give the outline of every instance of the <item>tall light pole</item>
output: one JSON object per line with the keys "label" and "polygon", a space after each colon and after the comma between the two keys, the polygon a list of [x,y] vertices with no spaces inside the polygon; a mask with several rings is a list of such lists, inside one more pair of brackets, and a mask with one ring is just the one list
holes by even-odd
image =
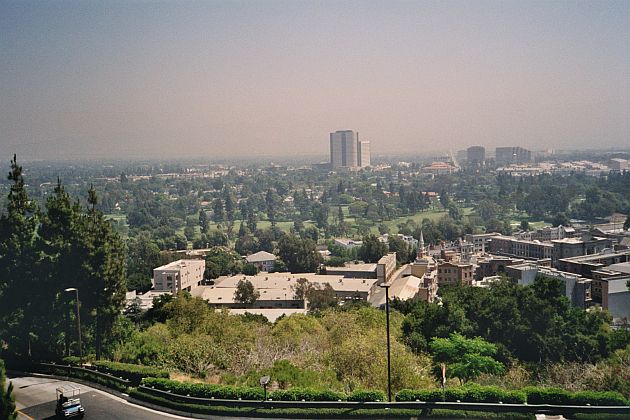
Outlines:
{"label": "tall light pole", "polygon": [[81,332],[80,319],[79,296],[79,292],[78,288],[67,288],[66,287],[65,292],[75,292],[76,296],[76,301],[77,323],[78,338],[79,356],[81,362],[82,360],[82,353]]}
{"label": "tall light pole", "polygon": [[391,369],[390,346],[390,333],[389,310],[389,295],[388,291],[392,284],[384,282],[379,286],[385,289],[385,295],[386,299],[385,300],[386,316],[387,338],[387,362],[388,384],[388,401],[390,402],[392,401],[391,394]]}

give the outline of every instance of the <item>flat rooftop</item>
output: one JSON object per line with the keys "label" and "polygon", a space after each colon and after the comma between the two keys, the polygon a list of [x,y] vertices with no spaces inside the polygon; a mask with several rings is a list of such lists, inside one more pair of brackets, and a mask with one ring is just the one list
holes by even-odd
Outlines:
{"label": "flat rooftop", "polygon": [[153,270],[178,270],[186,267],[198,265],[205,265],[205,260],[197,259],[181,259],[183,260],[178,260],[162,266],[156,268]]}
{"label": "flat rooftop", "polygon": [[240,280],[249,280],[255,288],[260,290],[267,289],[294,290],[291,288],[298,284],[298,279],[304,278],[310,283],[317,283],[323,285],[327,283],[336,291],[353,291],[368,292],[377,279],[346,278],[342,275],[323,275],[308,273],[295,274],[289,273],[261,273],[254,276],[249,276],[241,274],[233,276],[227,276],[219,277],[215,282],[214,288],[236,288]]}

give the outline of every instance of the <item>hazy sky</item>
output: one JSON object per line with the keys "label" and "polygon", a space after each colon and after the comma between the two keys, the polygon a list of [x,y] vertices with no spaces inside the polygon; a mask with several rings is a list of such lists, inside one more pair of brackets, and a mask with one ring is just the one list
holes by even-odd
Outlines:
{"label": "hazy sky", "polygon": [[3,161],[16,151],[26,158],[137,157],[328,154],[328,132],[340,129],[356,129],[376,153],[456,149],[479,143],[489,148],[499,145],[524,145],[534,149],[630,146],[630,1],[438,1],[196,1],[0,1],[0,148]]}

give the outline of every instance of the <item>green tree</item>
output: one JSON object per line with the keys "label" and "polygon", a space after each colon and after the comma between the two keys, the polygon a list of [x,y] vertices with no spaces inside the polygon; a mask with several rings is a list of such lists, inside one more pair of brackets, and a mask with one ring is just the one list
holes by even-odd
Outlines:
{"label": "green tree", "polygon": [[93,327],[95,331],[95,348],[97,361],[100,357],[103,341],[110,339],[111,327],[124,306],[126,289],[125,247],[120,237],[113,230],[110,223],[106,220],[101,212],[96,210],[97,202],[96,192],[92,186],[88,192],[88,211],[85,232],[88,239],[88,251],[82,263],[87,272],[82,281],[82,299],[85,304],[86,316],[81,318],[93,322]]}
{"label": "green tree", "polygon": [[361,246],[358,251],[358,257],[362,260],[367,263],[375,263],[387,253],[387,246],[382,242],[375,236],[375,235],[371,234],[364,237]]}
{"label": "green tree", "polygon": [[389,251],[392,252],[396,252],[397,262],[401,264],[409,263],[414,257],[414,253],[412,248],[403,239],[396,235],[390,235],[388,239]]}
{"label": "green tree", "polygon": [[268,189],[265,197],[266,209],[268,218],[271,223],[272,227],[275,227],[276,223],[276,200],[274,192],[270,189]]}
{"label": "green tree", "polygon": [[628,215],[624,223],[623,228],[626,231],[630,229],[630,215]]}
{"label": "green tree", "polygon": [[6,379],[4,361],[0,359],[0,419],[13,420],[17,418],[17,414],[13,392],[13,385],[10,381],[7,387],[6,383]]}
{"label": "green tree", "polygon": [[241,271],[242,265],[241,257],[232,249],[225,247],[214,247],[206,254],[206,269],[204,275],[206,279],[215,279],[221,276],[230,275],[238,273]]}
{"label": "green tree", "polygon": [[171,259],[161,252],[157,244],[153,241],[148,232],[141,231],[135,237],[131,238],[127,241],[127,271],[128,275],[127,286],[128,290],[138,290],[144,292],[150,289],[153,269],[169,262]]}
{"label": "green tree", "polygon": [[223,203],[221,199],[220,198],[216,198],[213,202],[212,206],[213,210],[213,219],[216,223],[221,222],[225,220],[225,215]]}
{"label": "green tree", "polygon": [[38,260],[35,244],[38,221],[36,205],[28,198],[21,167],[18,163],[14,154],[8,178],[11,183],[7,205],[7,212],[0,215],[0,309],[0,335],[6,342],[7,350],[14,354],[29,354],[32,329],[33,325],[32,319],[33,305],[31,293],[37,292],[34,268]]}
{"label": "green tree", "polygon": [[202,209],[199,213],[199,224],[202,233],[206,233],[207,232],[209,227],[209,223],[206,212]]}
{"label": "green tree", "polygon": [[329,283],[325,283],[323,287],[319,284],[311,284],[306,291],[306,298],[308,302],[308,309],[312,312],[318,312],[328,308],[333,308],[337,306],[337,301],[335,291]]}
{"label": "green tree", "polygon": [[521,230],[525,231],[529,231],[529,222],[526,220],[522,220],[520,224],[520,226]]}
{"label": "green tree", "polygon": [[322,260],[320,254],[316,251],[315,242],[309,239],[301,239],[292,235],[285,235],[278,241],[278,254],[282,260],[286,263],[288,270],[293,273],[315,272]]}
{"label": "green tree", "polygon": [[462,383],[467,382],[476,378],[483,373],[490,374],[500,374],[504,372],[504,366],[494,358],[497,352],[496,346],[478,337],[471,339],[465,337],[457,333],[453,333],[447,338],[435,338],[430,344],[430,348],[433,355],[433,359],[437,366],[441,363],[445,363],[447,377],[458,377]]}
{"label": "green tree", "polygon": [[237,285],[236,290],[234,294],[234,300],[239,303],[250,305],[253,305],[260,296],[260,293],[253,285],[250,280],[240,280]]}
{"label": "green tree", "polygon": [[232,221],[234,220],[235,212],[235,205],[234,200],[231,193],[230,192],[226,187],[224,190],[223,196],[225,212],[228,221]]}
{"label": "green tree", "polygon": [[251,263],[247,263],[243,265],[242,273],[246,275],[252,276],[257,275],[259,271],[257,266]]}

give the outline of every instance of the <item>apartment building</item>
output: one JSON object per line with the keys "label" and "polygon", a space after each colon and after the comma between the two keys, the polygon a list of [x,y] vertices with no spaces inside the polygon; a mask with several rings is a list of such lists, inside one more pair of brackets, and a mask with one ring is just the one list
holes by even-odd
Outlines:
{"label": "apartment building", "polygon": [[443,262],[438,264],[437,273],[437,280],[438,286],[462,284],[468,285],[472,284],[473,278],[473,264],[468,264],[453,262]]}

